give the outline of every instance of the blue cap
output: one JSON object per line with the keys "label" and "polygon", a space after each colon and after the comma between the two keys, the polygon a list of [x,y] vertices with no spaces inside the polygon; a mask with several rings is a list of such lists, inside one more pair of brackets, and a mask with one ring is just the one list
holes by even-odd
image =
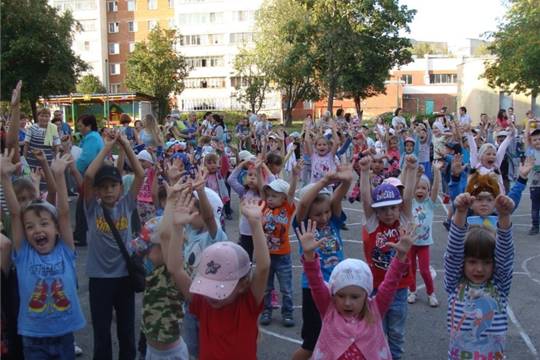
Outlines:
{"label": "blue cap", "polygon": [[372,190],[372,208],[376,208],[390,206],[400,204],[402,203],[401,195],[399,191],[395,186],[385,183],[383,183]]}

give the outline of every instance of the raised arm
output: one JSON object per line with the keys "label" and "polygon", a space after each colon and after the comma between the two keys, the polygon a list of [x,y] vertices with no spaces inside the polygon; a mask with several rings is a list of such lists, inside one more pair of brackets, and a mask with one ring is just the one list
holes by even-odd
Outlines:
{"label": "raised arm", "polygon": [[21,208],[14,191],[11,178],[15,171],[20,167],[20,163],[13,164],[13,158],[16,150],[14,149],[9,150],[5,149],[4,153],[0,157],[0,172],[4,194],[8,209],[9,210],[12,222],[12,236],[13,246],[17,251],[20,247],[24,236],[24,232],[21,217]]}
{"label": "raised arm", "polygon": [[370,174],[371,156],[366,156],[361,158],[358,162],[358,166],[360,169],[360,182],[361,200],[365,216],[367,218],[371,217],[375,213],[371,206],[372,204],[372,198],[370,181],[369,180]]}
{"label": "raised arm", "polygon": [[[116,141],[116,136],[112,137],[106,137],[105,144],[94,160],[90,164],[86,170],[84,174],[84,191],[83,189],[85,203],[87,203],[94,199],[94,179],[97,172],[101,167],[106,156],[112,149]],[[80,169],[79,162],[77,164],[77,168]]]}
{"label": "raised arm", "polygon": [[303,167],[303,160],[299,160],[293,168],[292,170],[292,174],[288,195],[288,202],[292,204],[294,202],[294,198],[298,182],[299,177]]}
{"label": "raised arm", "polygon": [[467,140],[469,144],[470,156],[470,160],[469,160],[471,167],[472,168],[476,168],[478,164],[478,151],[476,142],[472,133],[470,131],[466,133]]}
{"label": "raised arm", "polygon": [[238,180],[238,176],[243,168],[248,162],[249,161],[244,161],[239,164],[236,167],[231,173],[228,178],[227,181],[233,190],[237,193],[239,197],[242,197],[246,191],[245,192],[245,188]]}
{"label": "raised arm", "polygon": [[340,185],[337,188],[334,192],[331,199],[331,203],[332,215],[336,217],[340,217],[342,210],[342,202],[348,191],[352,182],[353,177],[353,173],[352,164],[348,163],[338,166],[338,167],[333,180],[341,181]]}
{"label": "raised arm", "polygon": [[32,152],[37,161],[38,160],[44,176],[47,187],[47,201],[54,205],[56,201],[57,188],[57,184],[50,167],[45,154],[43,150],[37,149]]}
{"label": "raised arm", "polygon": [[504,156],[508,147],[513,140],[515,135],[515,130],[516,129],[512,128],[511,132],[500,145],[498,149],[497,148],[496,159],[496,163],[498,168],[500,167],[504,158]]}
{"label": "raised arm", "polygon": [[141,164],[137,158],[128,140],[124,135],[118,134],[118,142],[123,149],[134,173],[134,179],[132,183],[131,187],[129,191],[134,198],[136,198],[142,186],[144,179],[145,174]]}
{"label": "raised arm", "polygon": [[445,163],[444,161],[438,160],[433,162],[433,173],[434,177],[433,178],[433,183],[431,191],[431,199],[434,203],[437,199],[441,183],[441,170]]}
{"label": "raised arm", "polygon": [[494,279],[496,284],[501,292],[508,296],[511,284],[513,270],[514,256],[514,246],[512,238],[512,226],[510,217],[514,207],[514,202],[508,197],[500,194],[495,201],[495,205],[498,215],[498,221],[496,241],[495,252],[495,262]]}
{"label": "raised arm", "polygon": [[404,185],[405,189],[403,195],[403,202],[402,211],[405,217],[412,219],[412,203],[416,186],[416,177],[418,165],[418,162],[416,157],[412,155],[408,155],[405,160],[406,162],[406,167],[408,170],[404,179]]}
{"label": "raised arm", "polygon": [[297,208],[296,217],[297,221],[300,222],[304,220],[308,215],[308,211],[315,198],[316,198],[320,191],[331,183],[331,177],[336,173],[327,173],[324,178],[315,183],[310,185],[308,189],[305,193],[300,200]]}
{"label": "raised arm", "polygon": [[10,125],[6,137],[6,147],[9,149],[15,149],[17,150],[14,154],[12,161],[15,163],[19,162],[20,155],[19,151],[18,134],[20,127],[20,101],[21,95],[22,81],[19,80],[15,88],[12,93],[12,96],[10,106],[11,112],[10,121]]}
{"label": "raised arm", "polygon": [[73,231],[71,225],[67,186],[65,178],[65,173],[67,168],[73,161],[72,157],[68,154],[61,156],[59,153],[53,161],[51,167],[52,172],[56,178],[57,190],[57,197],[56,206],[58,214],[58,225],[61,238],[70,249],[75,249],[73,235]]}
{"label": "raised arm", "polygon": [[199,171],[198,170],[196,179],[192,183],[193,190],[197,192],[199,203],[199,212],[206,226],[210,236],[213,239],[215,239],[218,229],[218,225],[215,218],[214,214],[213,209],[210,203],[205,190],[205,186],[206,178],[207,174],[204,174]]}

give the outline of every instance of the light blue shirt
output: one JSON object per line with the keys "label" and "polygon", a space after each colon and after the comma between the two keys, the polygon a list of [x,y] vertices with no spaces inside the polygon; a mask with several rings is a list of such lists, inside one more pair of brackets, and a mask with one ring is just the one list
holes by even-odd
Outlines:
{"label": "light blue shirt", "polygon": [[104,142],[100,135],[97,131],[91,131],[84,136],[80,144],[81,152],[80,156],[77,160],[76,165],[79,172],[80,172],[82,176],[90,164],[97,156],[104,146]]}

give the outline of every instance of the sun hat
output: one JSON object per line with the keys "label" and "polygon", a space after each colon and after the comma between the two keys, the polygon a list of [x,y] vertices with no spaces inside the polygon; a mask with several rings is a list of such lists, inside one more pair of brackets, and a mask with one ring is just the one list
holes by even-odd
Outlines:
{"label": "sun hat", "polygon": [[[221,219],[224,205],[222,200],[216,191],[207,187],[205,187],[205,193],[210,204],[211,205],[214,217],[218,226],[221,224]],[[198,199],[198,195],[196,191],[194,191],[193,196]]]}
{"label": "sun hat", "polygon": [[152,164],[154,163],[154,160],[151,154],[146,150],[141,150],[137,155],[137,159],[146,161]]}
{"label": "sun hat", "polygon": [[411,137],[406,137],[404,141],[404,143],[408,142],[412,142],[414,144],[416,143],[415,139]]}
{"label": "sun hat", "polygon": [[499,131],[496,133],[496,137],[500,137],[504,136],[505,137],[509,135],[509,132],[505,130],[500,130],[502,131]]}
{"label": "sun hat", "polygon": [[402,202],[401,196],[399,190],[395,186],[388,184],[383,183],[372,190],[372,208],[376,208],[401,204]]}
{"label": "sun hat", "polygon": [[289,135],[289,136],[293,138],[300,138],[301,136],[301,134],[299,132],[295,131],[293,132]]}
{"label": "sun hat", "polygon": [[233,291],[239,280],[248,274],[251,268],[251,263],[247,252],[239,245],[230,241],[222,241],[209,246],[203,250],[200,263],[197,269],[196,275],[192,282],[190,289],[190,293],[199,294],[217,300],[222,300],[227,298]]}
{"label": "sun hat", "polygon": [[385,184],[389,184],[395,186],[396,188],[402,186],[400,187],[404,187],[404,186],[399,178],[394,177],[390,177],[383,180],[384,185]]}
{"label": "sun hat", "polygon": [[531,129],[529,135],[529,136],[540,135],[540,128],[533,128],[535,129]]}
{"label": "sun hat", "polygon": [[339,262],[332,271],[329,281],[330,288],[332,295],[333,295],[340,290],[348,286],[358,286],[362,288],[367,292],[368,296],[373,292],[373,275],[368,265],[363,260],[349,258]]}
{"label": "sun hat", "polygon": [[286,180],[280,179],[276,179],[263,187],[266,188],[264,189],[269,188],[275,191],[275,192],[287,194],[290,188],[290,184],[285,181]]}
{"label": "sun hat", "polygon": [[94,179],[94,186],[98,186],[102,184],[105,180],[112,180],[119,183],[122,183],[122,177],[118,169],[115,167],[111,165],[103,165],[97,172]]}
{"label": "sun hat", "polygon": [[241,150],[238,155],[241,162],[248,160],[252,160],[256,159],[256,156],[252,154],[252,153],[247,150]]}

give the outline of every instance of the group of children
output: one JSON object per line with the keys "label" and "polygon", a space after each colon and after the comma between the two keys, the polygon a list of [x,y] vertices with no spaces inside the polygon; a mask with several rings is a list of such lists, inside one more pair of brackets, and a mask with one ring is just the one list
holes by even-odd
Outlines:
{"label": "group of children", "polygon": [[[103,145],[82,175],[77,169],[72,155],[56,153],[50,162],[38,153],[46,186],[20,175],[25,165],[17,146],[7,146],[0,158],[2,189],[10,222],[1,239],[2,275],[7,274],[10,260],[16,270],[18,286],[7,288],[20,296],[17,321],[2,315],[2,328],[16,325],[25,359],[74,359],[74,333],[87,325],[78,296],[77,262],[69,206],[67,174],[76,179],[87,225],[87,269],[94,359],[112,359],[111,323],[115,312],[120,359],[135,359],[135,292],[140,290],[135,284],[140,268],[144,268],[145,285],[142,297],[140,349],[146,359],[256,359],[259,328],[273,322],[276,277],[281,297],[281,324],[294,327],[291,230],[299,240],[302,266],[302,346],[292,354],[292,359],[402,359],[408,304],[416,303],[416,267],[425,283],[429,306],[439,306],[430,270],[430,246],[433,242],[433,214],[441,186],[451,199],[448,243],[444,261],[444,287],[448,295],[449,359],[503,359],[507,326],[506,306],[512,277],[513,253],[511,214],[517,207],[529,176],[532,205],[532,235],[537,234],[540,185],[540,124],[531,120],[524,131],[529,156],[521,165],[514,183],[506,190],[499,171],[505,150],[517,130],[511,124],[503,130],[506,138],[495,144],[476,136],[468,124],[416,121],[397,121],[393,127],[377,122],[373,141],[369,127],[353,117],[341,119],[342,111],[335,120],[328,116],[316,123],[307,120],[300,135],[272,129],[267,120],[250,114],[237,129],[241,135],[233,161],[211,129],[194,144],[174,138],[184,130],[164,128],[165,147],[161,150],[151,146],[135,149],[123,131],[103,131]],[[363,204],[362,237],[365,261],[345,257],[341,231],[348,220],[341,203],[346,199]],[[225,213],[231,215],[231,189],[240,199],[239,239],[227,235]],[[18,126],[19,85],[13,94],[11,126]],[[13,356],[17,343],[3,337],[3,355]]]}

